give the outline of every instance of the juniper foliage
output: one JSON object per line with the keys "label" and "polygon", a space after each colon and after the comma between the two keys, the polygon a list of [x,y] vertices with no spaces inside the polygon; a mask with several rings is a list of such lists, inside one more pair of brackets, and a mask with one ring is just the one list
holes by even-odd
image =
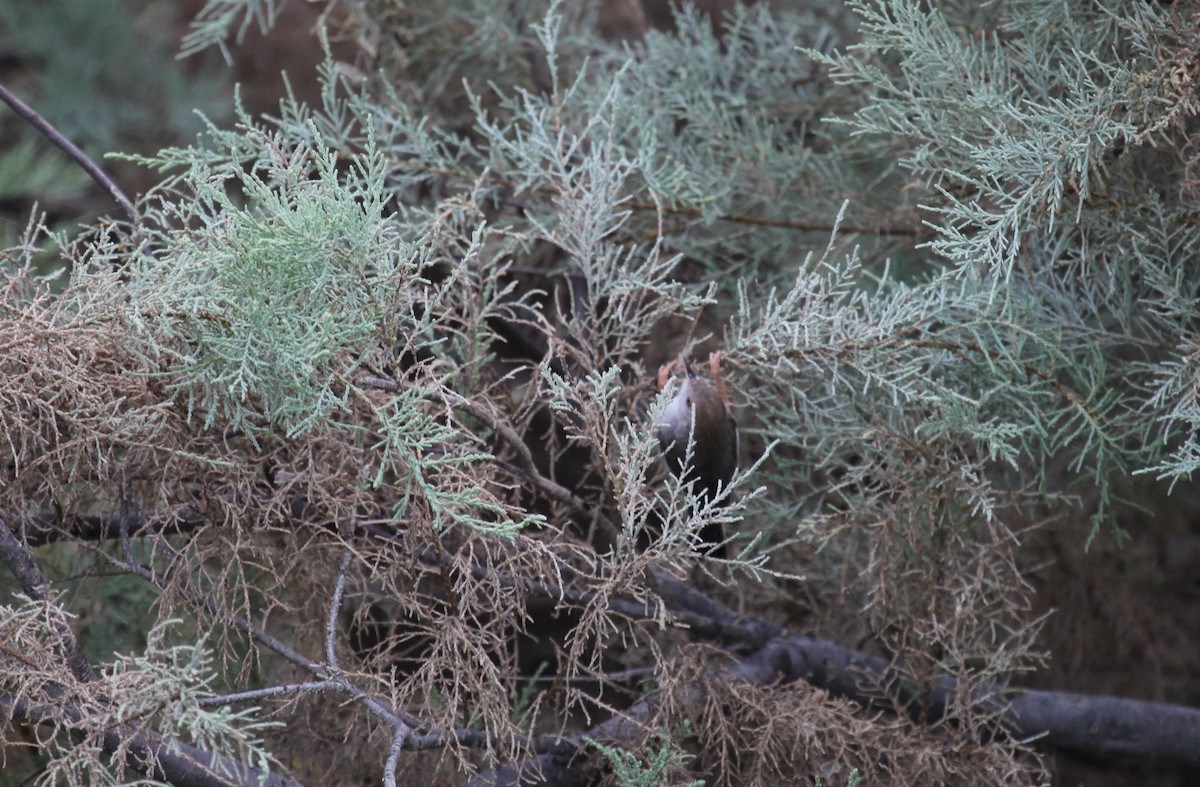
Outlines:
{"label": "juniper foliage", "polygon": [[[286,97],[275,115],[209,123],[194,144],[132,159],[162,176],[140,203],[142,224],[53,236],[36,221],[3,259],[5,350],[0,419],[7,446],[0,511],[25,532],[56,511],[58,524],[116,512],[121,544],[94,552],[162,589],[161,619],[181,614],[208,628],[231,683],[264,670],[294,704],[277,739],[249,713],[232,713],[225,728],[197,709],[208,691],[206,650],[186,665],[161,643],[119,668],[148,682],[106,696],[113,719],[126,719],[147,686],[168,686],[190,711],[155,717],[164,731],[231,756],[230,739],[264,768],[272,756],[312,775],[321,768],[287,746],[288,736],[335,713],[353,750],[394,781],[400,759],[434,748],[444,759],[419,762],[471,771],[541,752],[585,718],[630,704],[591,689],[618,666],[654,675],[664,696],[690,695],[701,659],[663,598],[665,578],[699,574],[729,602],[788,624],[786,606],[802,598],[807,621],[840,640],[873,642],[918,686],[947,674],[992,687],[1042,660],[1021,546],[1029,531],[1054,516],[1088,515],[1094,538],[1128,538],[1114,525],[1124,481],[1138,473],[1187,484],[1200,463],[1200,315],[1190,250],[1196,246],[1196,10],[1184,5],[1007,2],[983,6],[880,0],[811,8],[739,7],[720,33],[693,9],[634,44],[597,37],[593,15],[558,4],[346,2],[342,25],[363,45],[360,63],[338,62],[328,44],[319,107]],[[781,686],[771,712],[796,723],[744,741],[732,720],[764,713],[763,695],[728,690],[720,719],[699,725],[695,758],[661,746],[652,768],[683,768],[714,783],[849,771],[866,783],[920,779],[1038,783],[1045,764],[1024,745],[996,740],[969,692],[949,708],[950,736],[865,717],[831,700]],[[660,469],[653,428],[672,390],[654,393],[654,367],[716,345],[746,442],[736,478],[717,500],[703,500]],[[270,27],[277,3],[209,2],[184,50],[229,46],[254,21]],[[568,619],[554,644],[555,686],[530,694],[532,643],[549,638],[534,608]],[[714,521],[733,534],[730,560],[699,558],[691,546]],[[71,276],[61,295],[33,274],[33,258],[51,249]],[[4,676],[6,690],[35,695],[45,685],[18,673]],[[679,719],[642,717],[645,745]],[[320,686],[286,689],[283,662]],[[92,752],[61,772],[91,779]],[[832,721],[833,728],[799,742],[794,729]],[[6,626],[25,626],[27,608],[7,605]],[[599,741],[613,762],[641,763]]]}

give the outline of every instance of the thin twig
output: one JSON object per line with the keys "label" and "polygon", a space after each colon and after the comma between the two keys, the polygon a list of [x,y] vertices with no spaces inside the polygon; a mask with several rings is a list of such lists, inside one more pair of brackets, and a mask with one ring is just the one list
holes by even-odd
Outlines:
{"label": "thin twig", "polygon": [[[393,708],[361,689],[343,676],[329,676],[327,667],[308,658],[274,636],[253,626],[245,618],[231,614],[228,619],[239,631],[265,647],[322,679],[318,684],[323,688],[313,690],[340,692],[349,696],[385,722],[393,729],[393,741],[400,737],[403,751],[425,750],[444,747],[453,743],[464,746],[491,747],[502,741],[519,748],[524,748],[537,753],[570,753],[577,749],[577,745],[549,736],[498,736],[490,733],[464,728],[436,731],[399,708]],[[101,553],[101,557],[123,567],[161,589],[166,589],[166,582],[159,573],[142,564],[127,565],[112,555]],[[181,591],[187,600],[214,615],[218,612],[210,599],[188,591]]]}
{"label": "thin twig", "polygon": [[[775,219],[743,214],[718,214],[714,220],[731,223],[791,230],[796,231],[847,234],[859,234],[881,236],[919,237],[930,233],[929,228],[923,227],[885,225],[867,226],[844,223],[812,222],[795,219]],[[701,208],[690,206],[674,206],[659,207],[652,203],[635,200],[627,200],[621,205],[634,210],[649,211],[660,211],[666,214],[696,218],[704,216]]]}
{"label": "thin twig", "polygon": [[[727,213],[714,216],[712,220],[744,225],[768,227],[803,232],[812,232],[919,238],[931,234],[933,230],[924,226],[890,225],[856,225],[847,223],[833,224],[822,222],[812,222],[795,219],[774,219],[745,214]],[[473,181],[477,178],[471,172],[392,158],[389,162],[398,168],[415,171],[428,172],[434,175]],[[667,206],[662,209],[662,213],[690,218],[703,217],[703,211],[698,207],[684,205],[675,207]],[[637,211],[658,211],[654,203],[631,199],[622,202],[622,206]],[[515,182],[493,171],[489,171],[490,180],[504,186],[516,186]],[[534,190],[539,193],[553,193],[553,188],[543,187]]]}
{"label": "thin twig", "polygon": [[[400,711],[389,707],[341,676],[330,676],[328,666],[314,661],[267,632],[255,627],[247,620],[237,615],[229,615],[228,619],[233,626],[254,641],[306,670],[362,704],[369,710],[394,727],[405,724],[416,727],[419,722]],[[167,590],[167,582],[158,572],[140,563],[127,564],[110,555],[100,553],[101,557],[113,562],[160,589]],[[219,610],[211,599],[189,591],[181,591],[184,597],[192,604],[214,616],[218,616]]]}
{"label": "thin twig", "polygon": [[[447,390],[442,392],[449,404],[454,407],[464,410],[483,421],[516,452],[524,471],[536,487],[550,498],[567,506],[574,512],[585,511],[586,505],[583,500],[568,489],[541,474],[538,470],[530,448],[512,427],[498,418],[486,408],[452,391]],[[360,383],[366,386],[395,393],[400,390],[399,384],[392,380],[374,375],[369,375],[360,379]]]}
{"label": "thin twig", "polygon": [[18,115],[33,126],[44,136],[68,155],[99,185],[118,203],[131,223],[135,224],[139,223],[139,217],[133,203],[113,180],[80,149],[40,115],[0,84],[0,99],[10,106]]}
{"label": "thin twig", "polygon": [[344,552],[340,566],[337,574],[333,596],[327,621],[325,642],[327,663],[332,671],[336,672],[340,671],[335,650],[335,639],[337,618],[339,614],[343,597],[348,569],[353,553],[353,547],[348,544]]}
{"label": "thin twig", "polygon": [[331,681],[312,681],[298,684],[285,684],[249,691],[211,696],[199,699],[198,704],[202,706],[220,706],[243,702],[301,694],[336,692],[341,692],[342,688],[338,683]]}
{"label": "thin twig", "polygon": [[[174,783],[200,785],[204,784],[239,785],[264,784],[282,787],[298,783],[261,772],[245,764],[175,741],[169,742],[153,730],[134,731],[127,725],[119,725],[104,732],[105,751],[122,753],[139,770],[150,776],[165,776]],[[48,599],[49,584],[25,547],[4,519],[0,516],[0,556],[17,578],[27,596],[36,600]],[[72,631],[66,625],[54,625],[63,657],[76,678],[84,683],[95,681],[96,675]],[[85,726],[72,705],[59,695],[53,706],[24,705],[30,722]],[[2,708],[4,704],[14,702],[20,705],[26,701],[0,697],[0,714],[11,719],[15,711]]]}
{"label": "thin twig", "polygon": [[[239,631],[265,647],[323,679],[318,683],[301,685],[321,686],[317,691],[333,691],[346,694],[391,726],[394,732],[393,741],[400,736],[402,748],[407,751],[441,748],[452,743],[469,746],[490,747],[503,740],[515,746],[539,753],[561,753],[575,751],[576,745],[548,736],[500,736],[464,728],[436,732],[401,709],[391,707],[363,690],[342,676],[329,676],[326,666],[309,659],[269,633],[255,627],[242,617],[232,614],[228,619]],[[123,567],[161,589],[165,589],[166,583],[157,572],[141,564],[127,566],[114,556],[102,554],[104,558]],[[183,595],[192,603],[202,607],[211,614],[216,614],[215,605],[207,598],[183,590]],[[410,737],[414,731],[422,733],[419,737]]]}

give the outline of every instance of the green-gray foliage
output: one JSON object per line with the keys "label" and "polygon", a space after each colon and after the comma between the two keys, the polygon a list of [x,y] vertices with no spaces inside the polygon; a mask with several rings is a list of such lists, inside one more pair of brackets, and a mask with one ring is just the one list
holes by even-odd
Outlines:
{"label": "green-gray foliage", "polygon": [[[650,787],[670,783],[669,778],[673,772],[683,767],[691,757],[682,750],[677,742],[664,730],[657,730],[654,736],[657,746],[649,747],[641,754],[606,745],[597,741],[585,738],[586,742],[598,750],[609,760],[617,784],[621,787]],[[683,782],[688,787],[701,787],[706,783],[701,779]]]}
{"label": "green-gray foliage", "polygon": [[[391,598],[429,645],[428,658],[406,678],[381,654],[368,665],[394,701],[439,732],[466,720],[488,734],[489,763],[510,752],[497,742],[542,725],[559,734],[589,698],[569,685],[553,700],[523,692],[498,643],[528,623],[522,594],[541,587],[579,616],[558,652],[564,684],[600,671],[606,647],[666,670],[679,651],[607,606],[615,597],[654,601],[654,570],[686,571],[697,534],[713,520],[735,532],[731,561],[701,561],[745,605],[805,594],[834,633],[881,643],[919,684],[939,671],[990,684],[1038,664],[1037,628],[1020,548],[1027,528],[1048,515],[1091,517],[1093,538],[1108,533],[1129,476],[1143,472],[1183,484],[1200,465],[1200,320],[1196,276],[1195,91],[1185,19],[1155,4],[1000,3],[979,7],[889,0],[795,11],[739,9],[719,38],[706,18],[684,10],[674,33],[650,32],[635,46],[606,43],[561,3],[534,17],[471,0],[417,9],[364,1],[352,4],[378,70],[364,73],[327,56],[319,107],[286,96],[275,116],[209,124],[194,144],[138,159],[164,178],[142,201],[143,224],[60,243],[74,269],[51,327],[116,338],[130,402],[103,429],[65,393],[44,418],[75,424],[81,455],[54,465],[76,505],[125,499],[139,477],[151,504],[189,505],[229,528],[162,553],[195,571],[198,588],[229,588],[212,603],[252,617],[248,575],[309,581],[332,550],[354,549],[359,594]],[[658,461],[653,426],[673,389],[653,395],[651,365],[705,345],[714,332],[748,447],[726,498],[702,504],[677,480],[647,487]],[[277,3],[209,2],[189,46],[225,45],[255,19],[269,24]],[[627,783],[652,783],[684,761],[666,737],[644,756],[597,744]],[[363,522],[395,539],[402,556],[341,537]],[[5,503],[23,511],[53,507],[23,485]],[[965,702],[949,715],[972,731],[987,723]],[[1036,781],[1038,766],[1003,749],[1023,779]],[[307,586],[292,607],[305,613],[319,592]],[[579,486],[538,501],[563,476]],[[512,698],[521,696],[523,730],[513,727]],[[580,531],[609,536],[602,549]],[[29,459],[13,440],[13,465]]]}
{"label": "green-gray foliage", "polygon": [[[128,784],[162,784],[156,780],[138,779],[127,782],[123,767],[114,767],[104,736],[116,725],[146,725],[166,735],[168,741],[187,742],[222,757],[253,763],[255,767],[268,768],[275,760],[263,744],[262,735],[280,723],[257,719],[258,708],[205,707],[204,699],[212,696],[216,672],[213,655],[203,637],[192,645],[170,645],[167,636],[178,621],[162,620],[148,631],[144,654],[118,655],[95,681],[74,686],[74,702],[62,708],[69,711],[69,722],[44,737],[46,760],[34,783],[40,785],[81,784],[107,785]],[[11,604],[0,605],[0,628],[9,656],[0,661],[0,690],[29,700],[30,687],[39,682],[58,683],[61,679],[56,628],[68,626],[71,620],[54,599],[38,603],[17,595]],[[114,715],[108,713],[110,703],[118,709]]]}
{"label": "green-gray foliage", "polygon": [[[167,192],[186,191],[188,225],[175,222],[180,203],[167,201],[147,218],[153,250],[136,259],[123,272],[122,290],[131,300],[128,319],[147,334],[149,344],[168,359],[165,372],[186,389],[190,411],[198,407],[209,425],[219,416],[244,429],[251,395],[258,401],[257,414],[291,432],[307,430],[345,402],[345,380],[382,330],[422,331],[430,329],[402,319],[420,288],[409,288],[404,280],[420,278],[416,252],[382,221],[381,169],[379,155],[368,152],[340,178],[334,154],[319,145],[298,147],[286,158],[260,160],[248,172],[241,168],[246,142],[268,151],[274,141],[260,135],[232,138],[227,162],[197,161]],[[213,130],[216,145],[233,135]]]}
{"label": "green-gray foliage", "polygon": [[181,55],[195,54],[213,46],[218,47],[227,62],[232,60],[229,45],[230,37],[240,46],[252,24],[256,25],[259,31],[265,33],[273,27],[287,0],[207,0],[192,22],[192,29],[182,42]]}
{"label": "green-gray foliage", "polygon": [[[1178,22],[1171,11],[1133,2],[1115,10],[1074,4],[1009,3],[986,12],[981,33],[960,23],[953,12],[908,2],[854,3],[863,20],[863,41],[852,53],[827,59],[835,81],[871,96],[860,110],[840,120],[866,145],[895,156],[926,190],[923,200],[936,233],[927,245],[936,271],[922,287],[931,303],[922,316],[933,329],[920,338],[946,343],[953,355],[943,369],[972,363],[971,387],[986,394],[976,412],[992,408],[1010,419],[978,432],[992,456],[999,451],[1033,481],[1051,456],[1069,449],[1072,471],[1083,473],[1099,491],[1096,521],[1107,519],[1111,480],[1148,469],[1175,478],[1188,476],[1196,413],[1183,398],[1175,370],[1197,316],[1194,288],[1187,282],[1188,250],[1200,239],[1172,160],[1155,149],[1171,145],[1177,121],[1194,115],[1198,105],[1169,58]],[[940,314],[943,302],[959,313]]]}

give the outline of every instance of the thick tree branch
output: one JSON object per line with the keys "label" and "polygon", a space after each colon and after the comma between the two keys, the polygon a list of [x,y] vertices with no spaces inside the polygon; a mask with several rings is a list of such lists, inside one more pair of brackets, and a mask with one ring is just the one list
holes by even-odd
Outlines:
{"label": "thick tree branch", "polygon": [[[1192,770],[1200,770],[1200,709],[1112,697],[1045,691],[1010,689],[1000,686],[969,689],[976,711],[996,719],[994,733],[1031,741],[1038,749],[1068,751],[1094,757],[1156,758]],[[944,719],[953,698],[966,688],[955,677],[939,677],[929,691],[921,691],[887,660],[802,635],[787,635],[771,642],[762,649],[714,676],[716,680],[742,680],[762,685],[803,680],[834,695],[886,710],[901,708],[919,722],[934,723]],[[595,760],[577,755],[543,755],[527,762],[507,765],[466,782],[471,787],[546,785],[589,785],[596,777]],[[643,726],[652,716],[656,701],[653,695],[632,706],[626,712],[571,739],[581,745],[584,737],[615,745],[634,745],[643,735]],[[707,699],[705,686],[693,685],[685,693],[688,704],[698,707]]]}

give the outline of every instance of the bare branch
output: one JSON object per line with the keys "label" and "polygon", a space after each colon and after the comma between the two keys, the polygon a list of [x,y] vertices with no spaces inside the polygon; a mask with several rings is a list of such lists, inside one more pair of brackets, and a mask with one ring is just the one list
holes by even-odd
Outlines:
{"label": "bare branch", "polygon": [[187,533],[196,530],[206,522],[193,505],[184,505],[168,509],[158,509],[148,516],[139,512],[130,511],[101,515],[78,515],[66,517],[55,513],[45,513],[20,519],[26,542],[32,548],[67,539],[83,541],[102,541],[120,539],[124,529],[134,536]]}
{"label": "bare branch", "polygon": [[[21,585],[24,592],[29,598],[39,601],[45,601],[50,597],[49,584],[30,554],[4,518],[0,516],[0,557],[8,566]],[[76,679],[85,682],[95,681],[96,676],[73,632],[67,626],[56,626],[61,654]]]}
{"label": "bare branch", "polygon": [[133,203],[113,180],[80,149],[40,115],[0,84],[0,99],[10,106],[16,113],[74,160],[99,185],[117,202],[131,223],[138,224],[139,218]]}
{"label": "bare branch", "polygon": [[384,775],[384,784],[388,787],[395,787],[397,783],[396,780],[396,773],[399,762],[400,755],[402,751],[409,732],[407,729],[398,729],[395,733],[389,747],[387,760],[385,764]]}
{"label": "bare branch", "polygon": [[[271,634],[255,627],[239,616],[231,616],[231,622],[239,631],[291,662],[302,667],[323,680],[322,682],[350,696],[390,725],[398,729],[403,726],[416,726],[419,722],[388,706],[360,689],[347,679],[341,676],[331,677],[327,666],[311,660]],[[166,582],[158,573],[142,565],[125,565],[121,565],[159,588],[166,588]],[[194,594],[189,594],[189,600],[205,609],[212,615],[218,612],[210,600],[198,597]]]}
{"label": "bare branch", "polygon": [[337,629],[337,620],[341,607],[345,586],[347,571],[354,553],[352,546],[348,544],[345,549],[336,577],[334,592],[329,605],[330,609],[326,625],[325,645],[327,663],[332,671],[340,671],[336,654],[335,643],[335,637]]}
{"label": "bare branch", "polygon": [[284,684],[256,690],[202,698],[197,702],[202,706],[218,706],[269,698],[273,698],[314,693],[341,692],[343,687],[333,681],[314,681],[297,684]]}

